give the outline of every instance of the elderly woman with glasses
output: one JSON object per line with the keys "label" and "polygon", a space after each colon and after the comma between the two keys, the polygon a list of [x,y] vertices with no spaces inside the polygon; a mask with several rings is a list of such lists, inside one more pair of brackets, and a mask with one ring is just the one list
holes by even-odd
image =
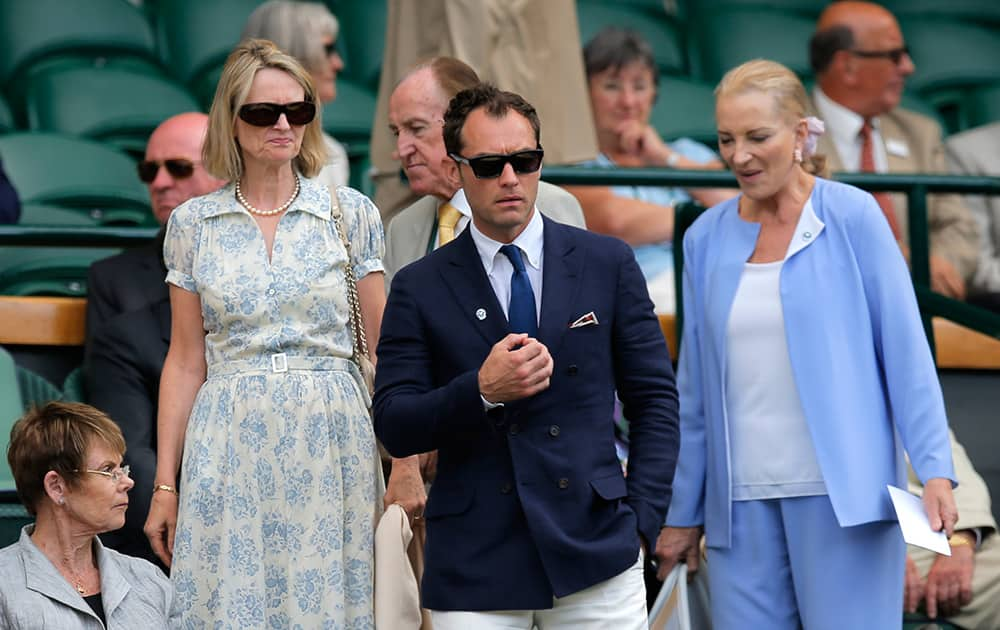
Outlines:
{"label": "elderly woman with glasses", "polygon": [[[248,19],[241,36],[245,39],[257,38],[271,40],[281,49],[297,59],[309,72],[317,91],[318,100],[323,104],[335,101],[337,94],[336,78],[338,74],[344,67],[343,59],[337,49],[339,22],[326,6],[319,2],[306,2],[298,0],[269,0],[255,9]],[[327,151],[327,161],[316,177],[323,183],[332,187],[347,185],[349,178],[348,156],[342,144],[324,132],[323,138]]]}
{"label": "elderly woman with glasses", "polygon": [[[635,32],[612,26],[599,32],[586,45],[583,53],[591,106],[600,152],[596,159],[584,165],[608,168],[627,167],[667,167],[671,168],[717,170],[724,167],[711,148],[687,138],[665,142],[650,122],[650,116],[657,96],[658,72],[650,45]],[[676,204],[695,200],[708,207],[734,195],[733,191],[656,186],[576,186],[567,188],[579,199],[586,218],[588,229],[620,238],[632,246],[657,313],[674,313],[675,298],[672,245],[674,229],[674,208]],[[670,98],[670,94],[661,94],[660,98]]]}
{"label": "elderly woman with glasses", "polygon": [[171,584],[158,568],[147,561],[124,555],[103,546],[96,535],[123,527],[129,491],[133,486],[128,467],[121,464],[126,445],[119,429],[105,414],[85,404],[53,402],[25,414],[12,428],[7,456],[19,497],[36,522],[24,527],[17,543],[0,550],[0,628],[57,628],[69,630],[95,628],[167,628],[173,595]]}
{"label": "elderly woman with glasses", "polygon": [[[364,332],[374,348],[385,299],[382,269],[383,235],[378,210],[367,197],[350,188],[329,189],[312,179],[326,161],[312,78],[297,61],[267,40],[246,40],[233,51],[224,66],[211,111],[203,159],[208,172],[231,182],[220,190],[184,203],[170,216],[164,247],[172,315],[172,336],[160,384],[157,472],[151,510],[145,528],[154,550],[171,569],[183,623],[196,627],[370,627],[373,622],[372,586],[374,521],[383,490],[366,389],[353,355],[355,335]],[[351,304],[357,296],[364,329],[351,326]]]}

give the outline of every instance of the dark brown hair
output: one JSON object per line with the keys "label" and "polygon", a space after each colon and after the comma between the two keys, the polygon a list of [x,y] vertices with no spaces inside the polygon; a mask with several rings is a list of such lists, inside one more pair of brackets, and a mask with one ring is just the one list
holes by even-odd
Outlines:
{"label": "dark brown hair", "polygon": [[7,460],[14,477],[18,495],[30,515],[35,515],[40,501],[45,496],[44,477],[50,471],[55,471],[72,487],[77,487],[81,476],[77,471],[85,469],[87,452],[96,444],[103,444],[122,455],[125,451],[125,442],[119,427],[105,414],[92,406],[80,403],[52,402],[24,414],[13,426],[7,451]]}
{"label": "dark brown hair", "polygon": [[517,94],[501,90],[489,83],[481,83],[471,88],[461,91],[452,99],[444,116],[444,139],[446,150],[450,153],[461,154],[462,148],[461,133],[468,115],[476,109],[484,108],[489,116],[496,119],[504,118],[512,110],[526,118],[534,130],[536,145],[540,145],[540,122],[535,108]]}

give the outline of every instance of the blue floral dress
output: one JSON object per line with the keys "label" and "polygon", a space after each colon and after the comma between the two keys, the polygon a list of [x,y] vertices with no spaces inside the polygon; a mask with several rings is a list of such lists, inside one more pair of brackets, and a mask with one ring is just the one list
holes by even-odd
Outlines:
{"label": "blue floral dress", "polygon": [[[168,282],[199,295],[206,332],[207,378],[196,397],[185,435],[178,526],[175,539],[172,574],[184,628],[371,628],[374,624],[372,595],[374,521],[382,483],[366,394],[353,365],[345,273],[347,254],[332,219],[328,188],[303,178],[300,194],[278,223],[270,262],[262,234],[252,216],[235,201],[233,186],[188,201],[171,213],[164,246]],[[357,279],[382,269],[383,235],[378,211],[369,199],[351,188],[337,188]]]}

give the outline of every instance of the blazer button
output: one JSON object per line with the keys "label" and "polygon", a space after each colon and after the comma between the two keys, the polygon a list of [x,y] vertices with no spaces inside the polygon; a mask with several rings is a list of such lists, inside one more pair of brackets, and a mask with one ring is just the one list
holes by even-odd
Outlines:
{"label": "blazer button", "polygon": [[567,367],[567,374],[570,376],[574,376],[578,373],[578,369],[577,365],[573,364]]}
{"label": "blazer button", "polygon": [[566,478],[560,478],[557,484],[560,489],[567,489],[569,486],[569,480]]}
{"label": "blazer button", "polygon": [[500,492],[503,494],[509,494],[513,491],[513,487],[511,483],[505,483],[500,487]]}
{"label": "blazer button", "polygon": [[552,425],[549,429],[549,435],[553,437],[557,437],[560,433],[560,427],[557,425]]}
{"label": "blazer button", "polygon": [[519,425],[516,423],[512,423],[510,426],[509,431],[510,435],[515,435],[519,433],[519,429],[520,429]]}

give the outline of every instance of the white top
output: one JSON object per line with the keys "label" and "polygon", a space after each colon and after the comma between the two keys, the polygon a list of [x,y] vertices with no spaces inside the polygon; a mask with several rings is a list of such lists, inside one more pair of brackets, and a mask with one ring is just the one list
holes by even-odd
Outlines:
{"label": "white top", "polygon": [[[863,143],[860,134],[864,121],[862,116],[832,100],[817,86],[814,90],[814,99],[818,112],[826,125],[826,129],[829,134],[845,170],[861,171],[861,152]],[[888,160],[885,145],[880,130],[880,120],[876,116],[872,121],[872,136],[875,170],[879,173],[888,173]]]}
{"label": "white top", "polygon": [[[471,235],[478,251],[484,268],[499,303],[506,317],[508,313],[510,297],[510,283],[514,269],[507,256],[499,252],[503,244],[486,236],[476,227],[474,222],[470,222]],[[543,235],[544,224],[539,211],[536,207],[528,224],[512,243],[522,250],[524,255],[526,271],[534,293],[536,312],[536,322],[540,313],[542,289]]]}
{"label": "white top", "polygon": [[733,500],[751,500],[827,494],[795,382],[789,354],[781,298],[780,277],[783,266],[790,257],[813,242],[821,227],[809,201],[804,208],[784,260],[768,263],[746,263],[732,306],[727,326],[726,409],[730,431]]}
{"label": "white top", "polygon": [[[461,215],[455,226],[454,235],[456,237],[461,234],[471,221],[471,209],[465,196],[464,189],[459,188],[449,201],[460,213]],[[441,246],[440,239],[440,235],[437,229],[435,229],[435,242],[434,247],[435,249]]]}

